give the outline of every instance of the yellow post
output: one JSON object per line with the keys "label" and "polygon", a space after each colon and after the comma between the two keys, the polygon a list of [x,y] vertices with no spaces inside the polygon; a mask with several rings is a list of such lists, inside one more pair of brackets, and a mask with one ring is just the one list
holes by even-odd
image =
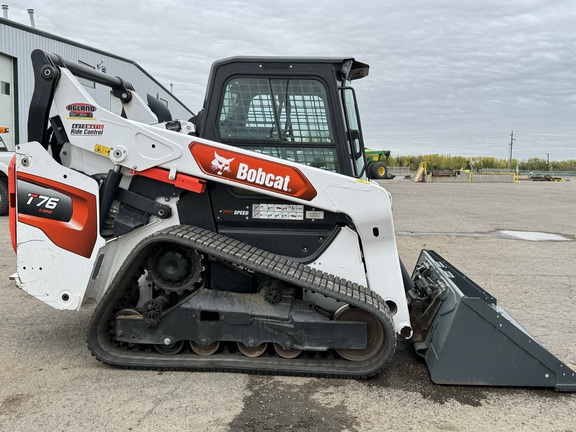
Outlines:
{"label": "yellow post", "polygon": [[426,162],[421,162],[418,169],[414,179],[414,182],[425,182],[426,180],[427,167]]}

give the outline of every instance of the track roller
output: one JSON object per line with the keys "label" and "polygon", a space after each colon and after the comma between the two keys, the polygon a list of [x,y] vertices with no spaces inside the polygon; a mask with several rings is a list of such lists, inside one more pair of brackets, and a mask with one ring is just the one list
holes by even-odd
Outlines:
{"label": "track roller", "polygon": [[247,357],[258,357],[260,356],[266,351],[267,347],[267,343],[263,343],[259,345],[254,347],[250,347],[240,342],[238,342],[238,348],[242,354],[246,356]]}
{"label": "track roller", "polygon": [[190,341],[190,346],[193,352],[201,356],[209,356],[215,353],[218,349],[220,345],[220,341],[216,341],[211,344],[207,345],[201,345],[192,341]]}
{"label": "track roller", "polygon": [[276,343],[275,342],[274,346],[276,353],[281,357],[287,359],[292,359],[298,357],[302,352],[302,350],[296,349],[287,348],[283,348],[280,344]]}

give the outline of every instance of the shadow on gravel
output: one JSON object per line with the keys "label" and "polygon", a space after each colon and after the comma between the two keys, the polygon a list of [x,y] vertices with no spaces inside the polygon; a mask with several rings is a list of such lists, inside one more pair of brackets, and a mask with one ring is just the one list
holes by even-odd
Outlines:
{"label": "shadow on gravel", "polygon": [[476,407],[482,406],[483,402],[495,396],[505,396],[522,394],[529,392],[535,396],[543,398],[555,398],[566,396],[551,389],[531,388],[527,389],[521,388],[499,387],[464,386],[437,385],[432,382],[425,362],[415,353],[411,344],[406,342],[399,342],[395,356],[387,369],[372,379],[364,381],[369,388],[384,390],[389,389],[395,389],[418,393],[425,399],[440,404],[444,404],[453,400],[461,404]]}
{"label": "shadow on gravel", "polygon": [[245,398],[243,411],[230,423],[230,431],[304,431],[321,432],[328,431],[357,431],[359,427],[355,417],[349,413],[341,402],[329,406],[318,402],[311,396],[321,391],[325,391],[327,387],[337,391],[339,387],[345,386],[348,381],[335,379],[293,378],[284,378],[276,379],[272,377],[251,376],[247,389],[251,394]]}

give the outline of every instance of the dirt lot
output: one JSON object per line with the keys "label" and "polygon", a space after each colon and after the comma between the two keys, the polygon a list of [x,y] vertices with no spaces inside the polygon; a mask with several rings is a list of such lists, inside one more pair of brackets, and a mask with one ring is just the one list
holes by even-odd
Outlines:
{"label": "dirt lot", "polygon": [[[8,278],[15,270],[15,258],[10,246],[7,218],[0,218],[0,305],[2,309],[0,343],[0,430],[12,431],[167,430],[232,431],[254,430],[337,431],[423,430],[432,431],[576,431],[576,395],[551,390],[439,386],[431,384],[425,364],[416,357],[411,346],[403,342],[388,370],[368,381],[256,376],[239,374],[139,371],[125,371],[101,365],[90,356],[84,341],[90,312],[59,312],[16,289]],[[393,195],[395,221],[400,255],[410,269],[422,248],[434,249],[498,299],[499,303],[555,355],[576,370],[576,182],[501,184],[418,184],[402,179],[381,182]],[[516,230],[561,234],[566,241],[528,241],[502,236],[500,230]]]}

